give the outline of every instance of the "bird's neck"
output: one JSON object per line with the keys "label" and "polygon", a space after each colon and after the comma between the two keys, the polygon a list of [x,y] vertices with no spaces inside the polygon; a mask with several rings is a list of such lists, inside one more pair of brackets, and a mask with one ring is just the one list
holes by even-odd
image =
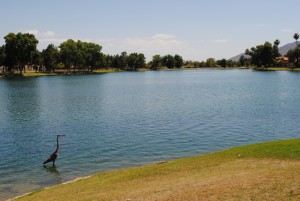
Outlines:
{"label": "bird's neck", "polygon": [[57,147],[56,152],[58,152],[59,148],[59,139],[58,141],[59,137],[58,135],[57,138]]}

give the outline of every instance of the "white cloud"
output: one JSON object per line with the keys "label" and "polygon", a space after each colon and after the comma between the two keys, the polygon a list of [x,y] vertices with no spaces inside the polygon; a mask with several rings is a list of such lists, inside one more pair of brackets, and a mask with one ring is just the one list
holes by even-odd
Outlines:
{"label": "white cloud", "polygon": [[32,34],[36,36],[38,36],[40,33],[40,31],[35,29],[28,29],[24,30],[21,30],[22,33],[27,33]]}
{"label": "white cloud", "polygon": [[67,40],[68,39],[60,38],[40,38],[42,39],[38,39],[40,43],[46,43],[50,44],[51,43],[55,44],[59,44]]}
{"label": "white cloud", "polygon": [[157,34],[153,36],[152,35],[152,39],[157,40],[155,39],[159,40],[163,40],[174,39],[175,37],[175,36],[167,34]]}
{"label": "white cloud", "polygon": [[130,53],[135,52],[144,53],[147,59],[147,60],[151,60],[153,55],[157,54],[161,55],[172,54],[172,55],[177,54],[181,55],[184,57],[189,56],[189,57],[199,53],[192,48],[186,41],[178,40],[175,35],[165,34],[160,33],[152,36],[146,37],[130,37],[122,39],[117,39],[113,38],[107,39],[102,39],[98,41],[103,47],[103,52],[109,54],[119,54],[123,51]]}
{"label": "white cloud", "polygon": [[52,31],[47,31],[43,33],[43,36],[47,38],[50,37],[50,38],[55,37],[55,33]]}
{"label": "white cloud", "polygon": [[55,32],[51,31],[42,31],[35,29],[25,29],[20,31],[23,33],[29,33],[35,35],[39,42],[38,47],[40,50],[45,48],[51,43],[55,45],[59,45],[62,42],[66,40],[62,38],[55,38],[56,36]]}
{"label": "white cloud", "polygon": [[92,42],[92,40],[88,38],[78,39],[73,38],[71,37],[65,38],[61,37],[63,38],[55,37],[37,37],[38,41],[39,39],[38,49],[40,50],[44,49],[50,44],[55,44],[53,45],[58,46],[62,43],[68,40],[68,39],[72,39],[76,41],[79,40],[85,42]]}
{"label": "white cloud", "polygon": [[40,42],[48,42],[55,41],[53,42],[60,41],[63,39],[59,39],[53,38],[56,36],[55,32],[51,31],[47,31],[43,32],[39,30],[35,29],[25,29],[20,31],[23,33],[29,33],[35,35],[35,36],[39,41]]}
{"label": "white cloud", "polygon": [[72,36],[66,37],[62,37],[57,34],[53,31],[47,30],[49,31],[42,31],[35,29],[23,29],[19,31],[23,33],[29,33],[35,35],[39,42],[38,45],[38,49],[41,50],[46,48],[49,44],[53,44],[56,46],[58,46],[63,42],[69,39],[78,40],[80,40],[85,42],[89,42],[93,41],[89,38],[80,38],[76,39],[76,38]]}
{"label": "white cloud", "polygon": [[76,38],[76,36],[64,36],[53,31],[42,31],[35,29],[28,29],[21,32],[34,34],[39,41],[38,47],[39,51],[44,49],[50,44],[55,44],[53,45],[58,46],[63,42],[69,39],[85,41],[86,42],[93,42],[98,44],[102,46],[102,52],[106,54],[110,54],[112,55],[119,54],[125,50],[128,54],[135,52],[142,53],[146,56],[147,61],[151,60],[153,55],[159,54],[161,56],[169,54],[173,55],[178,54],[182,56],[186,60],[201,60],[205,59],[209,57],[219,57],[215,48],[221,51],[220,48],[226,47],[225,45],[221,45],[229,42],[229,40],[225,38],[221,38],[216,40],[203,40],[199,39],[189,40],[182,40],[175,36],[175,35],[163,33],[159,33],[148,36],[140,37],[114,38],[103,38],[99,40],[95,40],[88,38]]}
{"label": "white cloud", "polygon": [[91,42],[93,41],[89,38],[80,38],[82,39],[78,38],[80,39],[72,39],[75,40],[79,40],[83,42]]}

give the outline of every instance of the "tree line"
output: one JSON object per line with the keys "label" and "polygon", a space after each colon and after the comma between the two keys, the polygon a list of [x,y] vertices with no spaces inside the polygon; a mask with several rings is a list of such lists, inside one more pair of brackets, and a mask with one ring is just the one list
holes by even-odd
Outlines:
{"label": "tree line", "polygon": [[132,53],[128,55],[125,51],[119,55],[106,55],[101,52],[102,46],[91,42],[75,41],[73,39],[69,39],[63,42],[57,47],[52,44],[50,44],[40,52],[37,48],[38,41],[33,34],[25,33],[10,33],[4,37],[5,41],[4,45],[0,47],[0,66],[5,66],[6,72],[11,72],[17,69],[22,74],[27,64],[37,69],[42,66],[47,71],[55,72],[57,70],[61,69],[69,71],[81,71],[79,70],[93,72],[93,70],[102,68],[113,67],[125,70],[135,70],[144,66],[145,64],[145,56],[141,53]]}
{"label": "tree line", "polygon": [[295,49],[292,49],[288,51],[286,55],[281,55],[278,50],[278,49],[280,42],[277,38],[272,45],[270,42],[265,42],[264,44],[258,45],[249,49],[246,49],[245,54],[249,56],[251,58],[247,58],[243,56],[239,59],[241,63],[247,63],[259,67],[265,67],[278,66],[282,65],[282,61],[280,57],[284,56],[288,57],[289,61],[288,62],[293,65],[297,67],[299,67],[300,65],[299,61],[300,53],[300,45],[298,45],[299,34],[295,33],[293,37],[296,41],[296,45]]}
{"label": "tree line", "polygon": [[25,66],[30,66],[37,70],[42,68],[44,71],[53,72],[60,70],[69,71],[87,71],[92,72],[96,69],[104,69],[113,68],[123,70],[136,70],[149,66],[154,69],[157,69],[161,67],[174,68],[180,68],[183,64],[183,58],[179,55],[171,56],[173,55],[164,55],[166,56],[155,55],[152,61],[146,64],[146,59],[143,53],[132,53],[128,54],[125,51],[120,54],[112,55],[105,54],[101,52],[102,46],[98,44],[90,42],[85,42],[78,40],[69,39],[61,43],[58,47],[50,43],[46,48],[41,51],[37,50],[38,41],[33,34],[25,33],[9,33],[4,37],[5,41],[4,45],[0,47],[0,66],[3,66],[3,70],[6,74],[17,70],[21,74],[26,70]]}
{"label": "tree line", "polygon": [[37,50],[38,41],[33,34],[18,32],[20,33],[10,33],[5,36],[5,44],[0,47],[0,68],[2,65],[3,73],[9,73],[17,71],[21,74],[26,70],[25,66],[30,66],[37,71],[43,71],[54,72],[63,70],[64,72],[79,71],[92,72],[98,69],[107,69],[112,68],[122,70],[137,70],[141,68],[146,68],[154,70],[162,68],[169,68],[169,69],[185,67],[193,68],[210,67],[229,67],[240,66],[239,62],[224,59],[220,60],[216,60],[213,58],[209,58],[205,61],[185,61],[182,56],[177,54],[173,55],[168,54],[162,56],[157,54],[152,57],[152,60],[147,63],[144,53],[132,53],[128,54],[125,51],[119,54],[113,55],[105,54],[101,52],[102,46],[98,44],[90,42],[85,42],[78,40],[69,39],[63,42],[58,46],[51,44],[41,51]]}
{"label": "tree line", "polygon": [[[84,71],[92,72],[97,69],[104,69],[113,68],[123,70],[137,70],[141,68],[147,68],[155,70],[165,67],[170,69],[175,68],[188,67],[192,68],[211,67],[227,67],[248,66],[267,67],[281,65],[278,59],[281,56],[278,50],[280,40],[275,40],[273,44],[266,42],[246,50],[244,53],[250,57],[241,56],[238,62],[224,59],[218,60],[209,57],[206,61],[185,61],[179,54],[171,55],[154,55],[151,61],[146,64],[146,59],[143,53],[132,53],[128,54],[125,51],[120,54],[114,55],[105,54],[101,52],[102,46],[98,44],[90,42],[85,42],[78,40],[69,39],[63,42],[58,46],[51,44],[41,51],[37,50],[38,41],[32,33],[18,33],[10,33],[5,36],[5,44],[0,47],[0,66],[3,66],[3,73],[10,73],[16,70],[21,74],[26,70],[25,66],[31,66],[37,71],[41,70],[44,71],[53,72],[61,70],[65,71]],[[294,66],[300,66],[299,58],[300,56],[300,46],[297,42],[299,38],[299,34],[293,35],[296,42],[296,48],[289,51],[286,55]]]}

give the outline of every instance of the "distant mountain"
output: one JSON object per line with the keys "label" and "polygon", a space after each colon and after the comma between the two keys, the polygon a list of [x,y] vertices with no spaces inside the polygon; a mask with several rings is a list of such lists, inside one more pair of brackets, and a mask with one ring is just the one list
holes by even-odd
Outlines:
{"label": "distant mountain", "polygon": [[232,60],[233,61],[238,62],[239,60],[242,55],[246,58],[250,58],[250,56],[249,55],[245,55],[245,53],[241,53],[241,54],[235,56],[228,59],[228,60]]}
{"label": "distant mountain", "polygon": [[[291,42],[293,43],[289,43],[285,45],[280,47],[279,49],[279,53],[282,55],[286,55],[288,51],[295,48],[296,47],[296,42]],[[300,44],[299,41],[297,44]]]}
{"label": "distant mountain", "polygon": [[[296,42],[291,42],[293,43],[289,43],[283,46],[279,47],[279,49],[278,49],[280,54],[282,55],[286,55],[288,51],[295,48],[296,46]],[[246,58],[250,58],[250,56],[244,54],[246,53],[241,53],[241,54],[235,56],[228,59],[228,60],[237,61],[235,62],[239,61],[240,58],[243,54]],[[300,42],[297,43],[300,44]]]}

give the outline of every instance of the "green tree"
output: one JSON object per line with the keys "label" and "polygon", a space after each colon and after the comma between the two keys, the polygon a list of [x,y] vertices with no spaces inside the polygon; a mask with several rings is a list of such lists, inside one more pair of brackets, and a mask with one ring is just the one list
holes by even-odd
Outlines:
{"label": "green tree", "polygon": [[274,45],[278,47],[280,43],[280,41],[281,40],[277,39],[274,41]]}
{"label": "green tree", "polygon": [[128,57],[126,52],[125,51],[120,54],[122,55],[118,55],[118,54],[114,56],[113,57],[112,62],[112,66],[115,68],[123,70],[127,69],[128,64],[127,61]]}
{"label": "green tree", "polygon": [[119,63],[120,69],[125,70],[123,69],[127,69],[127,64],[128,66],[127,61],[127,52],[123,51],[125,52],[122,52],[119,59]]}
{"label": "green tree", "polygon": [[6,55],[5,50],[5,46],[4,45],[0,47],[0,66],[3,66],[3,74],[5,70],[5,67],[4,69]]}
{"label": "green tree", "polygon": [[300,46],[299,44],[296,48],[288,51],[287,56],[289,57],[289,61],[293,63],[294,63],[295,66],[298,67],[300,66],[299,57],[300,59]]}
{"label": "green tree", "polygon": [[118,55],[111,56],[112,66],[114,68],[120,68],[119,65],[120,61],[119,63],[120,58],[119,60],[120,56],[121,55],[116,54]]}
{"label": "green tree", "polygon": [[10,70],[15,66],[17,67],[20,73],[21,76],[24,69],[25,69],[25,65],[29,64],[32,60],[33,56],[33,54],[36,50],[36,47],[38,43],[38,41],[33,34],[25,33],[21,33],[13,34],[15,33],[10,33],[4,37],[5,41],[6,58],[6,62],[5,62],[9,69]]}
{"label": "green tree", "polygon": [[104,54],[102,53],[100,53],[100,61],[98,65],[99,68],[105,68],[107,69],[112,66],[113,58],[113,56]]}
{"label": "green tree", "polygon": [[296,47],[298,45],[297,41],[299,38],[299,34],[297,33],[295,33],[294,36],[293,36],[296,41]]}
{"label": "green tree", "polygon": [[162,59],[160,55],[155,55],[152,57],[151,67],[153,70],[157,70],[160,66],[161,68],[162,60]]}
{"label": "green tree", "polygon": [[239,62],[238,62],[231,60],[226,60],[226,66],[229,67],[235,67],[239,65]]}
{"label": "green tree", "polygon": [[60,44],[59,49],[60,47],[60,58],[62,62],[64,65],[65,69],[67,69],[70,71],[72,66],[75,66],[78,54],[77,44],[74,40],[70,39],[68,39],[68,40]]}
{"label": "green tree", "polygon": [[108,55],[106,55],[100,52],[99,56],[99,60],[96,65],[95,68],[96,69],[102,69],[107,68],[108,62]]}
{"label": "green tree", "polygon": [[37,51],[34,51],[32,55],[33,55],[32,58],[32,64],[31,64],[34,68],[37,73],[38,68],[39,69],[42,70],[43,60],[42,52],[39,51],[39,50],[35,50]]}
{"label": "green tree", "polygon": [[136,62],[136,68],[141,68],[145,67],[146,63],[146,58],[144,54],[143,53],[139,53],[138,56],[138,58]]}
{"label": "green tree", "polygon": [[274,56],[272,44],[268,42],[267,42],[263,45],[263,49],[261,51],[261,55],[262,65],[267,66],[267,67],[272,65],[274,62]]}
{"label": "green tree", "polygon": [[199,68],[201,64],[199,61],[193,61],[191,66],[195,68]]}
{"label": "green tree", "polygon": [[144,54],[134,53],[130,53],[132,54],[129,54],[127,59],[128,67],[129,70],[137,70],[137,69],[145,66],[145,58]]}
{"label": "green tree", "polygon": [[83,42],[79,40],[76,43],[75,41],[76,45],[76,50],[77,48],[76,54],[76,58],[75,56],[73,71],[75,72],[76,69],[78,69],[82,70],[87,67],[89,66],[86,66],[86,44],[88,43],[84,42]]}
{"label": "green tree", "polygon": [[102,46],[99,45],[94,43],[83,43],[83,48],[82,52],[84,61],[84,65],[87,67],[89,67],[92,73],[95,67],[100,65],[101,59],[101,52]]}
{"label": "green tree", "polygon": [[173,56],[169,54],[170,55],[165,55],[162,59],[162,65],[168,68],[174,68],[175,64],[175,60]]}
{"label": "green tree", "polygon": [[267,42],[265,42],[264,45],[259,45],[255,47],[253,47],[249,50],[250,49],[246,49],[245,54],[251,56],[251,62],[258,67],[265,66],[263,67],[268,67],[272,65],[275,61],[274,53],[274,49],[271,43]]}
{"label": "green tree", "polygon": [[206,61],[206,67],[214,67],[216,63],[214,58],[208,58]]}
{"label": "green tree", "polygon": [[59,62],[59,51],[57,47],[52,44],[49,44],[46,49],[45,49],[42,51],[43,63],[47,71],[55,71],[55,67]]}
{"label": "green tree", "polygon": [[244,55],[243,55],[239,58],[239,62],[240,66],[245,66],[245,65],[246,61],[245,63],[246,60]]}
{"label": "green tree", "polygon": [[227,60],[225,59],[221,59],[223,60],[219,60],[217,61],[217,65],[222,66],[220,67],[226,68],[227,64]]}
{"label": "green tree", "polygon": [[176,68],[181,68],[183,65],[183,60],[182,56],[181,56],[177,54],[174,56],[174,60],[175,64],[174,64]]}
{"label": "green tree", "polygon": [[274,42],[273,47],[273,53],[275,58],[278,57],[282,56],[281,55],[279,52],[279,47],[278,49],[280,42],[277,38]]}

